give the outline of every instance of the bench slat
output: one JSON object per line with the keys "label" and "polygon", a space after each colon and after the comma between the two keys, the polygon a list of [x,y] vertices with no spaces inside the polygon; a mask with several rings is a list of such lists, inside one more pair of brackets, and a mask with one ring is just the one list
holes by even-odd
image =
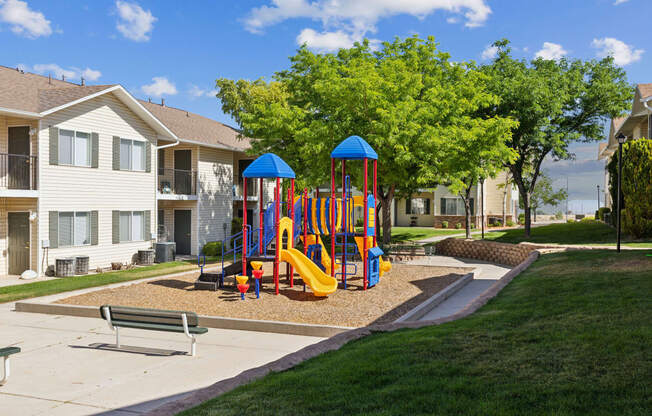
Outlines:
{"label": "bench slat", "polygon": [[[184,331],[182,326],[171,325],[155,323],[141,322],[128,321],[116,320],[112,320],[113,326],[120,327],[140,329],[161,331],[183,333]],[[208,330],[207,328],[197,327],[189,327],[189,333],[194,334],[205,334]]]}
{"label": "bench slat", "polygon": [[144,308],[117,306],[104,305],[100,307],[101,317],[106,320],[107,318],[104,314],[104,307],[108,306],[112,320],[126,321],[130,321],[138,323],[155,323],[167,325],[174,325],[183,326],[182,315],[185,314],[187,318],[188,327],[194,327],[198,326],[198,317],[194,312],[186,311],[161,310]]}
{"label": "bench slat", "polygon": [[4,348],[0,348],[0,357],[6,357],[16,353],[22,352],[20,351],[22,350],[18,347],[6,347]]}

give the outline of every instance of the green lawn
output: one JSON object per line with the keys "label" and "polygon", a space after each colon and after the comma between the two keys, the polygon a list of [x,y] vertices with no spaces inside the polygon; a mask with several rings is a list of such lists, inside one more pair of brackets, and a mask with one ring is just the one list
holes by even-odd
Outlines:
{"label": "green lawn", "polygon": [[0,287],[0,303],[15,301],[23,299],[44,296],[75,290],[145,278],[189,270],[194,270],[198,268],[196,262],[186,261],[177,261],[130,269],[132,270],[119,271],[50,280],[3,287]]}
{"label": "green lawn", "polygon": [[[515,229],[503,231],[498,231],[485,233],[485,239],[509,243],[519,243],[525,241],[534,243],[538,243],[588,245],[616,245],[616,233],[615,229],[597,221],[577,221],[579,222],[553,224],[531,228],[531,237],[526,238],[523,229]],[[636,247],[652,248],[652,239],[642,240],[634,240],[624,235],[621,241],[625,246]],[[475,234],[474,238],[481,238]]]}
{"label": "green lawn", "polygon": [[511,283],[494,299],[470,317],[438,326],[373,335],[312,359],[286,372],[275,373],[187,411],[182,415],[287,415],[310,414],[346,415],[353,414],[410,415],[434,414],[455,415],[577,415],[652,415],[652,355],[649,350],[652,343],[652,259],[643,252],[583,251],[545,255]]}
{"label": "green lawn", "polygon": [[397,243],[420,240],[431,237],[444,235],[465,234],[465,229],[437,229],[433,227],[398,227],[394,226],[392,229],[392,243]]}

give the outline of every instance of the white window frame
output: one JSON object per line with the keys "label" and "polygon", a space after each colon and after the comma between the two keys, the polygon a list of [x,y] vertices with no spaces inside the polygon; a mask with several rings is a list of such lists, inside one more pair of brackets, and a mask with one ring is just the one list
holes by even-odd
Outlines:
{"label": "white window frame", "polygon": [[[147,148],[146,141],[142,140],[126,138],[120,137],[120,170],[126,171],[145,172],[146,168],[147,154],[146,156]],[[134,150],[133,142],[138,142],[143,144],[142,169],[133,169],[134,163]],[[123,141],[129,142],[129,165],[128,169],[122,169],[122,145]]]}
{"label": "white window frame", "polygon": [[[71,163],[61,163],[60,153],[57,156],[58,164],[64,166],[87,167],[91,167],[92,163],[92,149],[93,145],[92,140],[92,134],[82,131],[75,130],[71,129],[61,128],[59,132],[57,147],[57,152],[60,152],[61,147],[61,135],[62,131],[72,132],[71,159]],[[76,159],[76,147],[75,143],[77,139],[77,136],[79,133],[88,135],[88,164],[83,165],[75,163]]]}
{"label": "white window frame", "polygon": [[[57,219],[58,241],[58,247],[77,247],[90,246],[92,237],[91,211],[59,211]],[[78,213],[81,214],[86,214],[88,219],[88,243],[84,244],[76,245],[75,242],[75,219]],[[61,244],[61,229],[62,229],[60,221],[61,219],[61,214],[67,214],[72,213],[72,225],[71,244],[67,245]]]}
{"label": "white window frame", "polygon": [[[440,212],[439,215],[444,216],[465,216],[464,202],[461,197],[441,197],[439,203],[439,208],[441,212],[441,199],[452,200],[456,200],[456,214],[453,214]],[[475,214],[475,198],[470,198],[471,214],[469,215],[474,216]],[[461,209],[461,212],[457,212]]]}
{"label": "white window frame", "polygon": [[[146,229],[145,214],[145,210],[137,210],[133,211],[119,211],[118,222],[118,233],[121,237],[122,231],[120,228],[121,224],[120,220],[120,216],[125,213],[129,213],[129,234],[130,238],[128,240],[124,240],[120,239],[120,243],[135,242],[139,242],[146,241],[147,236],[145,234]],[[139,240],[135,240],[133,237],[133,220],[134,214],[138,214],[139,212],[142,216],[142,229],[141,231],[143,239]]]}

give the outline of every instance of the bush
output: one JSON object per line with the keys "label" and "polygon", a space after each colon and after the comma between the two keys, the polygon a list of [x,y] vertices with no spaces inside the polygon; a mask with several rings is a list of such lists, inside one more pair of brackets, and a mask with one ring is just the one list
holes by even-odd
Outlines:
{"label": "bush", "polygon": [[[243,222],[242,218],[238,217],[233,217],[231,223],[231,236],[241,232],[243,226]],[[231,240],[231,248],[233,248],[233,240]]]}
{"label": "bush", "polygon": [[476,228],[476,224],[475,223],[471,223],[471,229],[475,229]]}
{"label": "bush", "polygon": [[567,223],[574,223],[575,221],[575,219],[571,218],[570,217],[567,221]]}
{"label": "bush", "polygon": [[610,213],[611,213],[611,209],[608,207],[601,207],[598,211],[597,217],[595,218],[605,222],[605,214]]}
{"label": "bush", "polygon": [[501,227],[503,225],[501,220],[496,220],[495,225],[497,227]]}
{"label": "bush", "polygon": [[356,227],[363,227],[364,225],[363,218],[358,218],[356,221]]}
{"label": "bush", "polygon": [[455,227],[456,229],[460,229],[462,228],[462,224],[460,223],[456,223]]}
{"label": "bush", "polygon": [[588,216],[587,216],[583,218],[579,221],[584,222],[593,222],[595,221],[594,217]]}
{"label": "bush", "polygon": [[442,221],[441,225],[443,229],[444,228],[448,228],[448,221]]}
{"label": "bush", "polygon": [[626,233],[636,238],[648,237],[652,236],[652,179],[652,139],[639,139],[625,144],[626,155],[623,159],[623,180],[621,181],[625,210],[621,211],[623,228]]}
{"label": "bush", "polygon": [[557,211],[554,216],[555,219],[558,220],[562,220],[564,216],[562,212],[561,211]]}
{"label": "bush", "polygon": [[207,256],[211,257],[220,256],[222,255],[222,241],[213,241],[215,242],[210,242],[206,243],[202,250],[202,253]]}
{"label": "bush", "polygon": [[524,213],[520,213],[518,216],[518,220],[519,224],[524,224],[525,222],[525,215]]}
{"label": "bush", "polygon": [[506,224],[509,227],[513,227],[515,225],[513,221],[511,219],[507,219]]}

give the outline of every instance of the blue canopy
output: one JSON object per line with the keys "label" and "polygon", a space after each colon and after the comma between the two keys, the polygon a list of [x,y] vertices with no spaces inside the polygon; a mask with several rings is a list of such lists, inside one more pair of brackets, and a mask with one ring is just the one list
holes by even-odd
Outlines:
{"label": "blue canopy", "polygon": [[286,162],[276,155],[272,153],[267,153],[260,156],[251,163],[243,172],[243,177],[248,178],[295,178],[295,173]]}
{"label": "blue canopy", "polygon": [[366,141],[360,137],[355,135],[349,137],[340,143],[331,153],[331,158],[354,160],[360,160],[366,158],[376,160],[378,159],[378,155]]}

